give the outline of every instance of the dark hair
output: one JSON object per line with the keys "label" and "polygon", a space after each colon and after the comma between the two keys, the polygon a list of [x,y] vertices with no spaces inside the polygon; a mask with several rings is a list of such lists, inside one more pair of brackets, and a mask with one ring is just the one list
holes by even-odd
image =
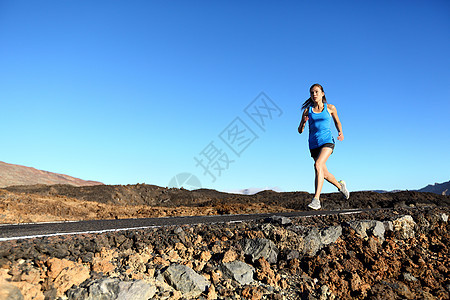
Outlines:
{"label": "dark hair", "polygon": [[[313,101],[310,96],[302,105],[302,110],[308,108],[313,105]],[[320,84],[316,83],[310,87],[310,92],[313,87],[319,87],[324,94],[324,90],[323,88]],[[327,101],[325,95],[324,95],[322,99],[325,104]]]}

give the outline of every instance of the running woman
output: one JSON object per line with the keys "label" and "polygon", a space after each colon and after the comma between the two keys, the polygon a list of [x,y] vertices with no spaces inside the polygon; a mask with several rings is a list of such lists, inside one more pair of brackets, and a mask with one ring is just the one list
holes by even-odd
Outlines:
{"label": "running woman", "polygon": [[331,130],[331,120],[333,119],[335,125],[338,132],[337,140],[342,141],[345,139],[342,131],[342,126],[338,116],[337,111],[335,106],[327,103],[323,87],[319,84],[313,84],[310,89],[310,98],[304,102],[302,106],[303,112],[300,124],[297,131],[301,134],[304,130],[307,121],[309,125],[309,147],[311,155],[315,162],[315,193],[313,201],[307,206],[316,210],[321,209],[320,196],[323,185],[325,179],[338,188],[345,198],[349,199],[350,195],[343,180],[339,181],[327,170],[326,162],[334,150],[335,142]]}

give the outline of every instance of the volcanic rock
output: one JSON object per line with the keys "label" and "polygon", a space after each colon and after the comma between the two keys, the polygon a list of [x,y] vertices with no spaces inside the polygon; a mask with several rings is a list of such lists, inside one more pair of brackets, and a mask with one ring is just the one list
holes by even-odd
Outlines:
{"label": "volcanic rock", "polygon": [[85,265],[73,262],[66,259],[51,258],[47,262],[48,272],[47,274],[49,282],[57,291],[57,296],[61,296],[70,288],[74,285],[78,285],[90,277],[90,273],[89,269]]}
{"label": "volcanic rock", "polygon": [[109,299],[126,300],[130,299],[139,300],[146,300],[152,298],[156,292],[156,287],[141,280],[124,282],[116,278],[106,278],[90,282],[86,287],[74,288],[68,291],[68,300],[86,300]]}
{"label": "volcanic rock", "polygon": [[416,224],[413,219],[411,215],[407,215],[397,218],[392,221],[393,225],[394,231],[398,232],[398,236],[402,239],[406,239],[413,238],[415,234],[415,231],[414,231]]}
{"label": "volcanic rock", "polygon": [[188,267],[183,265],[174,264],[169,267],[164,271],[163,275],[167,282],[175,288],[183,293],[188,295],[192,297],[196,297],[206,290],[206,288],[211,284],[204,277],[196,273],[195,271]]}
{"label": "volcanic rock", "polygon": [[234,261],[227,263],[223,263],[222,271],[225,276],[227,276],[232,279],[236,280],[239,284],[244,285],[249,284],[253,282],[253,274],[255,270],[255,268],[241,261]]}
{"label": "volcanic rock", "polygon": [[384,241],[385,226],[382,222],[373,220],[364,220],[362,221],[354,221],[349,223],[350,227],[354,229],[359,236],[364,239],[368,239],[369,235],[377,236],[380,240]]}
{"label": "volcanic rock", "polygon": [[278,250],[274,243],[271,240],[260,238],[257,239],[247,239],[244,241],[243,248],[245,255],[249,255],[252,261],[254,262],[262,257],[266,259],[269,263],[277,263]]}
{"label": "volcanic rock", "polygon": [[24,298],[22,294],[20,289],[13,285],[8,283],[4,283],[0,284],[0,299],[9,300],[23,300]]}

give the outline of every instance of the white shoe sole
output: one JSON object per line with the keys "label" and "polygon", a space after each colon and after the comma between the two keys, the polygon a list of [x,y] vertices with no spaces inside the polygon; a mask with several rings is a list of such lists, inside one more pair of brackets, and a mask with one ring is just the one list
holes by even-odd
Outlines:
{"label": "white shoe sole", "polygon": [[319,206],[315,206],[311,204],[313,203],[311,203],[307,206],[312,209],[317,210],[321,208],[321,207],[320,203]]}
{"label": "white shoe sole", "polygon": [[347,194],[347,195],[343,192],[340,190],[341,194],[345,197],[344,198],[348,200],[350,196],[350,192],[347,190],[345,181],[343,180],[339,181],[340,185],[341,183],[341,188],[343,187]]}

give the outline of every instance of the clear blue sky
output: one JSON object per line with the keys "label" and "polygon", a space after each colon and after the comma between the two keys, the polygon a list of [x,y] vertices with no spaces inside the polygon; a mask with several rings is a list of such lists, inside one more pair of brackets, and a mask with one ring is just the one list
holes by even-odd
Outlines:
{"label": "clear blue sky", "polygon": [[[339,179],[345,179],[350,190],[395,189],[418,189],[430,183],[449,181],[450,75],[450,1],[112,1],[0,1],[0,72],[1,134],[0,161],[27,166],[109,184],[127,184],[144,183],[167,186],[174,175],[187,172],[197,177],[203,187],[221,190],[233,190],[254,187],[276,187],[284,191],[314,191],[313,161],[308,154],[307,134],[297,134],[301,103],[309,97],[309,87],[317,82],[324,86],[328,102],[335,105],[343,125],[345,140],[338,143],[327,165],[329,170]],[[261,128],[246,113],[263,103],[258,94],[265,92],[268,110],[260,107],[260,115],[265,122]],[[209,169],[215,180],[194,159],[206,161],[211,158]],[[334,188],[326,183],[322,192],[332,192]]]}

